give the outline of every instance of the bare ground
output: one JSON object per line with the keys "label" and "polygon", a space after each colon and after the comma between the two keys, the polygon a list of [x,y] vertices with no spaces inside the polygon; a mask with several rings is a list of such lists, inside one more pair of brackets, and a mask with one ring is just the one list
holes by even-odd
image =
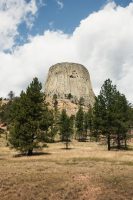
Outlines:
{"label": "bare ground", "polygon": [[17,152],[11,150],[7,147],[0,147],[0,200],[71,200],[133,200],[133,151],[114,151],[108,152],[105,146],[90,142],[83,143],[73,142],[70,150],[63,149],[64,145],[60,143],[50,144],[48,148],[45,148],[41,154],[37,154],[31,157],[22,156],[18,156]]}

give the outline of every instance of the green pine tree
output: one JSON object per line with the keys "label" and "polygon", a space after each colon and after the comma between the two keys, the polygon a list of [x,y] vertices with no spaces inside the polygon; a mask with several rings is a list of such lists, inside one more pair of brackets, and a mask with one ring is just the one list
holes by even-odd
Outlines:
{"label": "green pine tree", "polygon": [[67,150],[69,145],[69,144],[71,140],[71,138],[73,134],[73,118],[68,116],[66,112],[66,110],[62,110],[62,112],[60,116],[60,124],[59,122],[60,130],[60,134],[62,142],[65,142],[66,148]]}
{"label": "green pine tree", "polygon": [[97,135],[100,133],[105,135],[107,138],[108,150],[112,149],[111,148],[111,138],[116,138],[117,142],[117,146],[119,149],[121,145],[120,143],[121,139],[124,139],[124,137],[126,142],[126,134],[128,129],[126,128],[128,127],[127,125],[129,120],[128,118],[128,114],[129,106],[127,101],[124,95],[120,94],[120,92],[118,92],[115,85],[112,85],[112,81],[109,79],[105,81],[101,89],[100,93],[96,99],[95,104],[93,110],[93,129],[97,131]]}
{"label": "green pine tree", "polygon": [[102,108],[101,100],[100,96],[96,97],[95,98],[95,103],[93,109],[93,115],[92,120],[93,118],[92,123],[92,135],[90,136],[93,136],[95,138],[96,142],[99,140],[100,134],[102,134],[102,115],[104,115]]}
{"label": "green pine tree", "polygon": [[117,143],[117,148],[120,149],[121,147],[121,142],[125,141],[124,144],[125,144],[125,148],[127,148],[127,142],[128,136],[127,132],[128,133],[130,117],[129,114],[129,106],[130,106],[127,101],[125,95],[121,94],[119,93],[121,92],[117,92],[115,99],[114,108],[114,121],[115,131]]}
{"label": "green pine tree", "polygon": [[[91,135],[92,129],[92,109],[90,108],[87,113],[86,111],[84,114],[84,130],[86,135],[86,139],[88,135]],[[89,130],[89,134],[88,132]]]}
{"label": "green pine tree", "polygon": [[[14,102],[12,115],[13,113],[13,122],[12,127],[10,131],[10,134],[9,141],[12,147],[22,152],[27,153],[27,155],[32,155],[33,149],[40,147],[40,142],[41,140],[42,142],[45,137],[41,135],[44,134],[44,129],[48,129],[45,126],[41,127],[40,124],[42,123],[40,123],[43,118],[43,113],[44,115],[43,109],[44,101],[42,91],[41,93],[42,86],[39,82],[37,78],[34,78],[32,82],[28,87],[26,91],[27,92],[21,92],[20,98],[15,102]],[[41,129],[42,127],[43,131]]]}
{"label": "green pine tree", "polygon": [[[44,134],[41,135],[43,136],[45,141],[50,142],[54,142],[55,136],[55,132],[53,132],[54,116],[53,110],[49,110],[48,108],[48,104],[47,103],[44,103],[43,107],[43,111],[42,118],[40,124],[40,129],[44,131]],[[45,102],[45,98],[44,97],[44,102]]]}
{"label": "green pine tree", "polygon": [[84,112],[82,107],[80,106],[78,111],[76,115],[75,123],[76,127],[76,134],[78,138],[79,141],[87,140],[86,139],[84,132]]}

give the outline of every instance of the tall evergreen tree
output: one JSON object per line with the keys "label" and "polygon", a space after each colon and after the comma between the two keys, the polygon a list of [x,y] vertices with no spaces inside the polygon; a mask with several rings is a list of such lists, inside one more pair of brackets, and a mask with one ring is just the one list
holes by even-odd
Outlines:
{"label": "tall evergreen tree", "polygon": [[97,143],[99,136],[99,130],[101,129],[100,126],[102,118],[101,117],[101,107],[99,101],[99,96],[97,97],[95,97],[95,103],[93,109],[93,113],[92,128],[92,137],[93,135],[96,140]]}
{"label": "tall evergreen tree", "polygon": [[91,135],[92,129],[92,109],[90,108],[87,113],[86,111],[84,114],[84,130],[86,134],[86,138],[88,136],[88,132],[89,130],[89,135]]}
{"label": "tall evergreen tree", "polygon": [[129,106],[130,106],[127,101],[125,96],[119,92],[117,92],[115,99],[114,107],[114,111],[115,115],[114,116],[114,123],[115,131],[117,139],[117,146],[119,150],[121,147],[121,141],[125,141],[125,148],[127,148],[127,142],[126,144],[127,138],[127,134],[129,127],[129,122],[130,118],[129,113]]}
{"label": "tall evergreen tree", "polygon": [[120,94],[117,90],[115,85],[112,85],[112,81],[109,79],[105,81],[101,89],[100,93],[96,99],[95,104],[93,110],[93,119],[94,129],[103,134],[107,137],[108,150],[110,150],[111,146],[111,137],[112,135],[117,138],[117,145],[119,149],[120,147],[120,141],[122,138],[126,138],[127,127],[128,117],[128,103],[124,95]]}
{"label": "tall evergreen tree", "polygon": [[42,118],[40,124],[40,129],[44,131],[44,134],[41,135],[43,136],[45,141],[50,142],[54,142],[55,132],[53,132],[54,116],[53,110],[49,110],[48,107],[48,105],[45,101],[45,97],[44,95],[44,100],[43,109]]}
{"label": "tall evergreen tree", "polygon": [[73,119],[67,115],[66,110],[63,109],[61,114],[60,117],[60,124],[59,122],[60,128],[60,133],[62,142],[65,142],[66,148],[67,150],[68,148],[68,146],[70,142],[73,132]]}
{"label": "tall evergreen tree", "polygon": [[28,87],[26,91],[27,92],[21,92],[20,99],[19,97],[18,101],[14,102],[13,109],[13,123],[12,127],[10,131],[10,136],[9,141],[12,147],[23,152],[27,153],[27,155],[32,155],[33,149],[39,147],[39,142],[43,140],[42,134],[44,134],[45,133],[40,131],[40,123],[42,119],[43,115],[43,102],[44,104],[43,95],[41,91],[42,87],[37,78],[34,78],[32,82]]}
{"label": "tall evergreen tree", "polygon": [[58,103],[57,94],[54,94],[53,97],[52,101],[53,107],[53,124],[51,128],[51,135],[52,137],[52,134],[54,139],[57,134],[59,130],[59,123],[60,113],[58,109]]}
{"label": "tall evergreen tree", "polygon": [[86,139],[84,132],[84,112],[82,107],[80,105],[78,112],[77,111],[75,122],[76,120],[75,126],[76,124],[76,135],[78,136],[78,140],[81,141],[85,139]]}

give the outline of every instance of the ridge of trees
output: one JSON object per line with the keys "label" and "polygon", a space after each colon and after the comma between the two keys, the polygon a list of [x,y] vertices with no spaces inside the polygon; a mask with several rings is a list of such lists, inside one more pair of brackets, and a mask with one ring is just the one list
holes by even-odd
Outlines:
{"label": "ridge of trees", "polygon": [[62,109],[61,114],[58,109],[58,102],[57,95],[55,94],[52,101],[53,105],[53,109],[49,109],[45,96],[42,92],[42,86],[38,79],[34,78],[30,85],[27,87],[26,92],[22,91],[20,97],[16,97],[12,91],[9,94],[9,101],[6,105],[0,106],[0,120],[8,125],[9,134],[8,136],[8,140],[10,147],[14,148],[19,151],[27,154],[28,155],[32,155],[34,149],[43,147],[49,142],[54,142],[57,135],[59,136],[61,141],[65,144],[67,150],[71,141],[74,137],[79,141],[87,141],[88,139],[92,139],[96,141],[100,141],[102,137],[106,142],[109,151],[115,145],[116,148],[120,149],[124,147],[126,150],[128,147],[127,142],[130,135],[128,134],[129,130],[133,127],[133,109],[132,105],[128,103],[126,97],[117,90],[116,85],[113,85],[111,80],[109,79],[106,80],[101,88],[100,93],[95,99],[95,103],[93,108],[90,107],[87,112],[84,112],[84,100],[81,96],[79,103],[79,108],[75,116],[68,116],[67,111]]}

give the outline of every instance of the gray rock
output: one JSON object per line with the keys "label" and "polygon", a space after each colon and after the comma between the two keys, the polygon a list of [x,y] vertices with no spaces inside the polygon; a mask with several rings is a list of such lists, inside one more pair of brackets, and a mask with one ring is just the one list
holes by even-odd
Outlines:
{"label": "gray rock", "polygon": [[84,105],[90,107],[88,106],[93,106],[95,100],[95,96],[93,91],[92,89],[89,72],[88,71],[84,66],[80,64],[72,63],[64,62],[66,63],[59,63],[50,67],[47,79],[45,85],[45,93],[47,97],[51,97],[52,98],[54,94],[56,94],[58,99],[67,99],[69,94],[72,94],[71,101],[77,103],[82,96],[84,99]]}

